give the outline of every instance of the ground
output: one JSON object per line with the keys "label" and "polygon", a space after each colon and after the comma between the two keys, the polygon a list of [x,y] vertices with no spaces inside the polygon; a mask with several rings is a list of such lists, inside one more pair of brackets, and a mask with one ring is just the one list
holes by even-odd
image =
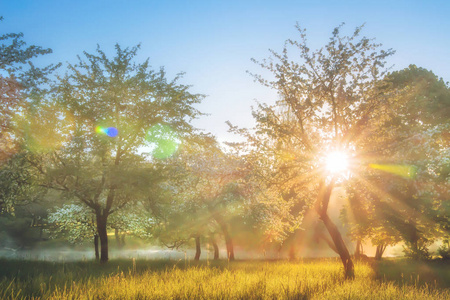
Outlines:
{"label": "ground", "polygon": [[16,260],[0,260],[0,299],[7,299],[396,299],[450,299],[450,264],[438,261],[424,263],[401,260],[387,260],[380,263],[370,262],[356,262],[355,280],[344,280],[341,262],[335,259],[324,259],[302,260],[292,262],[284,261],[204,261],[196,262],[188,260],[113,260],[103,265],[93,261],[63,263]]}

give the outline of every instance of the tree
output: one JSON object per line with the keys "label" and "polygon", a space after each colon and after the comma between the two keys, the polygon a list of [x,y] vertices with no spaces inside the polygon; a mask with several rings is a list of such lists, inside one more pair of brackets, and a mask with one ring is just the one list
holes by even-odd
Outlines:
{"label": "tree", "polygon": [[[341,218],[343,222],[347,227],[350,236],[357,244],[355,255],[356,258],[362,254],[362,242],[369,239],[374,247],[376,246],[375,260],[380,260],[387,246],[392,246],[401,241],[401,235],[397,226],[403,217],[396,212],[385,202],[380,199],[386,200],[385,196],[379,197],[380,193],[375,193],[369,189],[360,187],[361,182],[355,182],[353,186],[350,182],[347,192],[349,204],[341,211]],[[377,182],[377,178],[371,178],[367,180],[375,185],[383,185]],[[389,194],[385,190],[384,195]],[[363,174],[358,175],[363,177]]]}
{"label": "tree", "polygon": [[227,255],[230,260],[234,260],[234,251],[233,236],[230,225],[232,217],[235,216],[242,198],[239,193],[239,182],[242,175],[242,162],[238,156],[223,151],[214,138],[208,135],[199,135],[189,143],[183,143],[178,153],[168,162],[172,167],[170,178],[166,183],[167,197],[170,201],[165,207],[153,205],[152,210],[158,212],[161,228],[158,235],[163,244],[172,248],[176,248],[187,243],[190,239],[194,238],[196,242],[196,260],[200,255],[200,238],[202,237],[213,245],[215,252],[214,257],[218,259],[219,251],[215,237],[219,231],[223,234],[227,250]]}
{"label": "tree", "polygon": [[[371,231],[367,233],[377,247],[377,258],[381,258],[385,245],[399,242],[399,238],[405,242],[407,255],[414,257],[427,257],[427,246],[437,238],[444,238],[448,233],[448,218],[449,212],[446,203],[449,197],[448,174],[448,140],[446,136],[449,128],[448,115],[450,92],[449,86],[430,71],[411,65],[406,69],[390,73],[384,79],[380,88],[387,97],[385,103],[376,111],[359,143],[365,151],[362,155],[367,167],[359,172],[359,178],[355,177],[351,184],[356,192],[366,194],[363,200],[371,213],[367,220]],[[371,182],[370,188],[362,182]]]}
{"label": "tree", "polygon": [[189,176],[187,184],[191,187],[191,199],[197,202],[204,210],[208,219],[214,220],[224,237],[225,241],[228,259],[235,260],[233,237],[230,226],[232,216],[236,213],[238,206],[242,199],[240,192],[240,181],[245,173],[242,160],[236,154],[224,152],[213,138],[206,137],[198,144],[191,144],[190,147],[181,152],[181,160],[185,165]]}
{"label": "tree", "polygon": [[[51,53],[52,49],[35,46],[27,46],[22,33],[8,33],[0,36],[0,187],[0,214],[15,215],[15,206],[28,204],[32,200],[37,200],[43,192],[32,183],[33,171],[27,161],[27,155],[21,147],[23,136],[18,119],[29,111],[41,96],[48,92],[45,85],[49,80],[49,74],[60,65],[52,65],[42,68],[36,67],[32,62],[34,58]],[[1,22],[4,17],[0,17]]]}
{"label": "tree", "polygon": [[[392,54],[393,50],[380,50],[380,45],[365,37],[360,38],[361,27],[357,28],[351,36],[340,36],[341,26],[335,28],[329,42],[319,50],[311,51],[307,45],[305,31],[297,26],[300,36],[300,41],[288,40],[281,53],[273,51],[270,59],[257,63],[272,73],[273,79],[268,80],[256,74],[254,78],[262,84],[278,91],[279,99],[275,106],[260,105],[252,112],[257,122],[255,134],[247,133],[254,152],[261,154],[259,159],[269,166],[266,171],[272,185],[278,185],[286,190],[293,189],[301,200],[315,206],[320,218],[327,229],[343,264],[346,278],[354,277],[354,267],[348,250],[339,231],[327,214],[328,206],[333,189],[336,184],[345,186],[345,178],[339,174],[326,174],[323,163],[325,155],[337,150],[350,152],[359,150],[358,143],[359,134],[365,127],[373,112],[385,98],[375,89],[386,72],[384,68],[386,58]],[[291,47],[296,50],[295,57],[302,61],[290,59]]]}
{"label": "tree", "polygon": [[[23,33],[8,33],[0,36],[0,138],[0,163],[19,151],[18,147],[19,137],[17,136],[18,132],[14,130],[14,119],[16,115],[24,112],[32,102],[37,100],[41,95],[47,92],[44,86],[48,81],[48,75],[60,65],[50,65],[44,68],[39,68],[34,66],[32,59],[39,56],[48,54],[52,52],[50,48],[45,49],[41,47],[32,45],[27,47],[26,43],[23,39]],[[4,17],[0,17],[1,22]]]}
{"label": "tree", "polygon": [[[155,160],[142,153],[141,147],[152,143],[150,131],[153,125],[172,129],[181,140],[194,130],[189,122],[200,114],[193,106],[202,99],[202,95],[192,94],[188,91],[189,87],[178,83],[180,76],[171,81],[167,80],[163,68],[157,72],[151,70],[148,60],[139,64],[133,62],[140,46],[124,49],[116,45],[116,56],[111,59],[98,47],[95,54],[84,53],[85,59],[80,58],[77,64],[68,66],[68,73],[60,79],[55,89],[55,93],[47,102],[50,110],[57,110],[59,117],[50,120],[60,125],[50,127],[53,134],[60,137],[56,146],[41,152],[42,163],[34,165],[41,175],[40,184],[48,188],[59,190],[67,197],[90,208],[95,215],[95,220],[100,241],[100,260],[105,263],[108,259],[108,219],[110,215],[119,211],[132,202],[152,197],[150,193],[151,188],[161,177]],[[35,140],[41,140],[30,135],[29,144]],[[43,124],[49,119],[41,118]]]}
{"label": "tree", "polygon": [[[72,244],[80,244],[86,241],[92,241],[94,246],[95,257],[98,261],[100,259],[99,246],[99,237],[96,224],[96,217],[90,208],[82,204],[64,204],[63,206],[50,210],[48,217],[49,229],[47,230],[52,238],[63,236]],[[148,237],[148,233],[153,221],[144,214],[142,208],[137,205],[133,208],[127,207],[119,212],[111,216],[109,222],[109,228],[118,229],[122,231],[122,236],[126,233],[135,235],[139,237]],[[115,237],[118,238],[118,248],[120,249],[124,245],[123,236]]]}
{"label": "tree", "polygon": [[48,218],[48,222],[52,227],[49,231],[52,237],[65,236],[69,242],[74,244],[83,242],[86,240],[90,240],[93,242],[95,251],[95,258],[99,260],[99,246],[98,239],[99,239],[95,222],[95,215],[89,210],[85,206],[73,204],[67,204],[49,213]]}

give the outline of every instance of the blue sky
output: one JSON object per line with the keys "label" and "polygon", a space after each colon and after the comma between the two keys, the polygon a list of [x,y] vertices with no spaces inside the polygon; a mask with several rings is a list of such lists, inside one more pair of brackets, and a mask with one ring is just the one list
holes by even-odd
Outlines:
{"label": "blue sky", "polygon": [[73,62],[82,51],[93,52],[98,44],[108,53],[113,53],[113,45],[118,42],[123,46],[131,46],[141,43],[140,60],[149,57],[153,68],[164,66],[171,77],[180,71],[187,72],[182,82],[193,85],[192,91],[209,95],[198,108],[211,115],[196,122],[197,126],[218,136],[220,140],[235,140],[227,131],[226,120],[241,126],[252,126],[250,106],[255,104],[255,99],[261,102],[274,102],[276,93],[255,83],[246,70],[257,73],[261,70],[249,60],[253,58],[262,59],[269,56],[268,49],[280,50],[285,40],[298,36],[294,26],[297,22],[306,29],[311,48],[317,48],[326,43],[334,27],[345,21],[344,32],[349,33],[357,26],[366,23],[363,35],[374,38],[386,48],[393,48],[398,52],[389,60],[396,70],[414,64],[431,70],[446,81],[450,80],[450,1],[431,0],[427,1],[384,1],[312,1],[243,1],[197,1],[79,0],[75,1],[55,0],[2,0],[0,4],[0,13],[5,19],[0,25],[0,33],[23,32],[27,43],[53,48],[54,53],[38,61],[43,64],[51,62]]}

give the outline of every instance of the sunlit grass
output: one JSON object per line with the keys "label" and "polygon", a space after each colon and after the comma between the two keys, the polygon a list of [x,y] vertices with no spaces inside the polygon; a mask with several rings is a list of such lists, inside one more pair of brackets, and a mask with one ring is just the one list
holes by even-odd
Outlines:
{"label": "sunlit grass", "polygon": [[361,263],[356,264],[356,279],[348,281],[344,280],[340,262],[333,260],[319,260],[300,262],[270,261],[205,262],[195,263],[191,261],[137,261],[137,262],[118,260],[105,265],[90,262],[66,263],[3,261],[0,282],[0,299],[7,299],[450,299],[450,290],[436,286],[406,282],[387,281],[382,278],[368,265]]}

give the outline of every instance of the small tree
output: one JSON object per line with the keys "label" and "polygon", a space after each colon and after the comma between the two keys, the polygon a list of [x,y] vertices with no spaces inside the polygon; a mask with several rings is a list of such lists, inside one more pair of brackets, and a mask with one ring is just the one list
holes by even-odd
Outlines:
{"label": "small tree", "polygon": [[[92,241],[94,246],[95,254],[95,259],[100,260],[99,247],[99,237],[96,222],[96,217],[90,208],[82,204],[66,204],[61,207],[51,210],[48,215],[49,229],[50,237],[54,238],[62,236],[68,240],[71,244],[79,244],[88,241]],[[134,210],[128,207],[111,216],[109,223],[112,229],[120,228],[122,235],[126,233],[140,237],[148,237],[148,233],[153,224],[152,220],[148,218],[138,204]],[[121,248],[123,241],[118,241],[118,247]],[[122,239],[123,237],[118,237]]]}
{"label": "small tree", "polygon": [[49,229],[50,236],[54,238],[59,236],[63,236],[71,243],[75,244],[84,242],[85,240],[89,240],[93,241],[95,252],[95,258],[99,260],[99,239],[95,222],[95,215],[86,206],[73,204],[67,204],[49,213],[48,217],[48,221],[52,227]]}
{"label": "small tree", "polygon": [[167,197],[171,199],[170,203],[162,212],[160,218],[165,229],[160,235],[163,239],[172,241],[164,243],[175,248],[193,238],[196,242],[197,253],[196,258],[200,256],[200,236],[212,243],[215,250],[215,257],[218,257],[218,248],[214,236],[218,228],[224,237],[229,260],[234,260],[234,249],[232,233],[229,223],[239,200],[238,183],[241,175],[239,168],[241,162],[238,157],[224,152],[213,137],[200,135],[190,143],[184,143],[180,148],[180,152],[168,162],[173,167],[170,178],[167,183]]}

